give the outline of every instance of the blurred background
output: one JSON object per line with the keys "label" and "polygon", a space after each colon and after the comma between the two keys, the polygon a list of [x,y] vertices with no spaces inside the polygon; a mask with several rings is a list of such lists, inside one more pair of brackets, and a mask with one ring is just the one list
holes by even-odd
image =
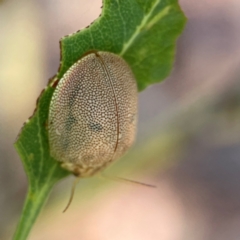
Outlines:
{"label": "blurred background", "polygon": [[[136,144],[128,154],[104,172],[111,176],[119,176],[156,185],[155,189],[103,179],[96,177],[80,180],[72,205],[64,215],[62,211],[67,203],[73,177],[65,179],[55,186],[48,202],[29,237],[32,240],[80,240],[156,240],[240,240],[240,234],[240,13],[240,0],[180,0],[180,4],[188,19],[184,34],[178,39],[176,60],[171,76],[162,83],[151,86],[140,94],[139,111],[139,126]],[[27,180],[19,157],[12,146],[21,127],[34,110],[36,99],[51,77],[56,73],[59,65],[59,39],[63,36],[85,27],[98,17],[101,11],[101,0],[20,0],[0,0],[0,240],[10,240],[19,218],[27,189]]]}

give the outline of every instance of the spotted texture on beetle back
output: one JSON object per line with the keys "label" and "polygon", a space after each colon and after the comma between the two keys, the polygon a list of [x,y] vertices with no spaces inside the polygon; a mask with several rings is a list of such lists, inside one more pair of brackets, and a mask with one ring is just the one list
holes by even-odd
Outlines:
{"label": "spotted texture on beetle back", "polygon": [[93,174],[112,161],[122,156],[132,144],[134,140],[136,127],[137,105],[137,88],[135,79],[127,63],[121,58],[114,54],[105,52],[96,52],[83,57],[70,68],[59,82],[54,93],[50,104],[49,119],[49,135],[50,153],[58,161],[63,162],[62,166],[76,174],[82,176],[88,176]]}

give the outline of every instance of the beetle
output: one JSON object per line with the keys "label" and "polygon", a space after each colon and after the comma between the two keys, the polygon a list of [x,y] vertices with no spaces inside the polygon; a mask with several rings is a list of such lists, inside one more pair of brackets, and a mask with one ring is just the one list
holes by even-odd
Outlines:
{"label": "beetle", "polygon": [[70,171],[77,177],[88,177],[98,172],[123,155],[134,142],[137,122],[137,85],[133,74],[129,66],[122,58],[115,54],[109,52],[97,51],[93,51],[86,54],[79,60],[71,66],[59,81],[54,92],[50,103],[48,125],[50,153],[53,158],[60,162],[62,167]]}

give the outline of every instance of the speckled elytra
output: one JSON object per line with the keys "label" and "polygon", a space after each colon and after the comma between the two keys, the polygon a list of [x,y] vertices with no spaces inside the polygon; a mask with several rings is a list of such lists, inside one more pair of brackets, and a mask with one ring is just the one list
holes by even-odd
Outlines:
{"label": "speckled elytra", "polygon": [[82,58],[74,64],[64,75],[57,85],[52,97],[50,104],[49,117],[48,123],[49,135],[50,153],[52,157],[61,162],[61,166],[79,177],[87,177],[92,175],[123,155],[133,143],[135,137],[137,117],[137,87],[135,78],[129,66],[121,57],[109,52],[93,51]]}

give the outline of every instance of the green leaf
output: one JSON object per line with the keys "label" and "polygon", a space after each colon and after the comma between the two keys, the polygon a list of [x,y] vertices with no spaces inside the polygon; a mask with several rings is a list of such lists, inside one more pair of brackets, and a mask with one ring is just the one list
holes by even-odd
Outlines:
{"label": "green leaf", "polygon": [[73,35],[65,37],[61,40],[62,52],[62,63],[58,75],[59,80],[67,70],[71,66],[86,52],[92,50],[99,50],[112,52],[121,56],[127,61],[134,73],[138,84],[139,90],[142,90],[149,85],[160,81],[167,77],[170,72],[174,58],[176,39],[182,31],[186,20],[178,5],[177,0],[118,0],[105,0],[102,16],[89,27]]}
{"label": "green leaf", "polygon": [[[61,53],[62,59],[60,68],[56,78],[60,79],[69,68],[73,64],[87,52],[93,50],[109,51],[118,54],[126,60],[133,71],[137,81],[139,90],[142,90],[149,85],[163,80],[170,72],[174,58],[176,39],[182,31],[186,20],[176,0],[104,0],[102,15],[91,26],[70,36],[64,37],[61,41]],[[50,156],[49,150],[47,124],[49,105],[54,89],[50,82],[39,98],[35,112],[28,122],[23,127],[15,144],[15,146],[21,158],[28,177],[29,185],[29,189],[22,215],[17,229],[14,236],[14,240],[22,240],[27,238],[29,232],[39,213],[41,208],[46,200],[51,189],[55,183],[70,174],[61,168],[59,163]]]}

